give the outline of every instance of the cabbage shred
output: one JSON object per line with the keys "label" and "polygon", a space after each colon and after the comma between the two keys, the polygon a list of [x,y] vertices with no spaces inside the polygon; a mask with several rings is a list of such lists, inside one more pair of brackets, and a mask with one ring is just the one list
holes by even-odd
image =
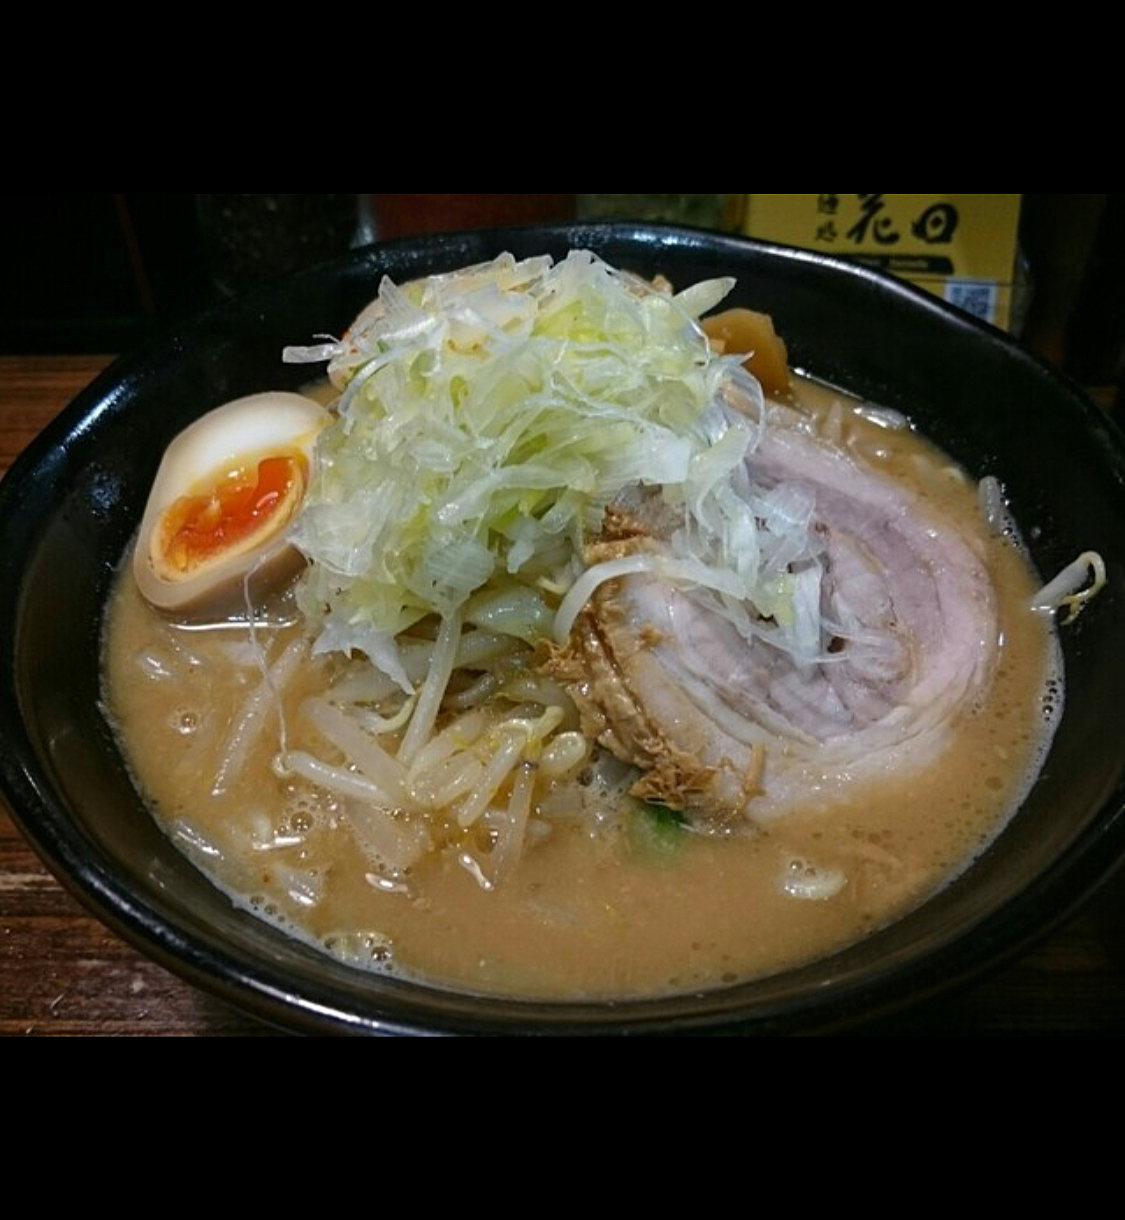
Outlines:
{"label": "cabbage shred", "polygon": [[[314,478],[293,539],[311,562],[298,594],[300,608],[318,632],[317,652],[360,650],[408,690],[394,636],[432,614],[446,619],[487,603],[497,615],[487,625],[525,639],[537,638],[553,618],[542,590],[563,593],[583,575],[582,547],[600,530],[606,507],[630,487],[655,487],[680,522],[659,560],[662,575],[713,599],[748,634],[760,633],[764,618],[810,661],[818,649],[797,600],[802,583],[790,576],[796,562],[815,572],[817,547],[805,505],[777,488],[768,493],[750,486],[744,463],[766,422],[762,391],[737,358],[715,356],[695,319],[723,299],[734,281],[710,281],[673,296],[610,267],[587,251],[563,259],[501,257],[489,264],[400,286],[384,278],[377,297],[342,341],[286,352],[287,360],[329,360],[329,376],[342,392],[336,421],[321,435]],[[819,589],[804,581],[804,598],[819,607]]]}

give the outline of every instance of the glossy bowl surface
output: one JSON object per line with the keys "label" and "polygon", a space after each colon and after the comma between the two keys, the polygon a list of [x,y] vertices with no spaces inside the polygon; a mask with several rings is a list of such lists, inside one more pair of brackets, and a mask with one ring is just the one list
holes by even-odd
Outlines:
{"label": "glossy bowl surface", "polygon": [[[1125,532],[1125,452],[1118,434],[1076,390],[1001,335],[894,281],[809,254],[694,231],[617,224],[518,229],[406,241],[373,248],[209,313],[107,371],[42,435],[0,485],[0,782],[18,820],[52,870],[112,927],[172,969],[263,1019],[290,1027],[365,1032],[658,1032],[732,1028],[762,1032],[836,1027],[894,1010],[964,981],[1021,948],[1071,911],[1125,854],[1125,649],[1121,634]],[[1107,561],[1111,585],[1074,627],[1062,632],[1069,694],[1050,760],[1018,816],[990,850],[954,884],[908,917],[845,952],[772,978],[700,996],[615,1004],[529,1004],[461,995],[351,971],[232,907],[161,835],[137,796],[99,705],[98,659],[102,614],[115,566],[137,525],[161,454],[174,435],[206,409],[264,388],[297,389],[309,370],[280,363],[282,347],[344,328],[388,274],[400,281],[490,258],[501,251],[562,256],[570,247],[590,247],[616,265],[684,284],[721,273],[739,277],[734,301],[771,312],[798,368],[905,414],[974,475],[1000,477],[1040,572],[1054,573],[1084,550],[1097,549]]]}

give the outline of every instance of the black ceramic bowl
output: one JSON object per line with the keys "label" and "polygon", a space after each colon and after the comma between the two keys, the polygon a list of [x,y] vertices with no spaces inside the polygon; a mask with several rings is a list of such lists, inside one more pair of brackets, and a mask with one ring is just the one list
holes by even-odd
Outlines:
{"label": "black ceramic bowl", "polygon": [[[1120,635],[1125,541],[1125,456],[1119,436],[1079,394],[1001,335],[898,283],[804,253],[688,231],[616,225],[480,233],[400,243],[372,249],[211,313],[108,371],[33,445],[0,486],[0,722],[3,789],[25,831],[55,873],[118,932],[185,977],[268,1020],[295,1027],[373,1031],[639,1032],[735,1027],[761,1031],[834,1027],[927,997],[1008,956],[1067,914],[1109,871],[1125,847],[1122,776],[1125,751],[1125,652]],[[400,281],[492,257],[499,252],[562,254],[573,245],[592,248],[615,264],[685,284],[720,273],[738,275],[737,300],[771,312],[798,368],[904,413],[975,475],[999,475],[1041,572],[1054,573],[1082,551],[1096,548],[1107,560],[1111,585],[1064,637],[1067,707],[1048,763],[1019,815],[991,849],[956,883],[908,917],[853,948],[798,970],[713,994],[615,1005],[542,1005],[467,997],[356,973],[236,910],[159,833],[136,794],[99,706],[98,650],[101,618],[114,567],[137,524],[153,474],[168,440],[205,409],[263,388],[297,388],[308,371],[280,364],[282,346],[345,327],[387,272]]]}

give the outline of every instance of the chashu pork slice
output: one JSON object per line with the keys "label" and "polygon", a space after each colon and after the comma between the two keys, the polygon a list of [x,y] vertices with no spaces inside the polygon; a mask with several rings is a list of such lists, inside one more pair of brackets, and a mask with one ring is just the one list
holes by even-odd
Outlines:
{"label": "chashu pork slice", "polygon": [[634,792],[711,821],[769,820],[811,794],[827,795],[857,777],[924,766],[937,756],[961,715],[989,689],[999,632],[993,587],[984,562],[984,543],[913,491],[799,428],[769,430],[747,463],[759,488],[788,484],[810,494],[820,541],[820,609],[826,625],[819,662],[803,665],[763,638],[749,642],[706,598],[648,575],[627,576],[600,588],[574,627],[567,649],[552,661],[553,671],[568,684],[589,735],[644,772]]}

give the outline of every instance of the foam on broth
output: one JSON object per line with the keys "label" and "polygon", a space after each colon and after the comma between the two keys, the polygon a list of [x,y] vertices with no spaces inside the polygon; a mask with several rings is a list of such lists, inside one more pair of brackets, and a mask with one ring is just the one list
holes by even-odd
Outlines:
{"label": "foam on broth", "polygon": [[[805,387],[801,396],[823,431],[904,482],[982,540],[997,593],[1002,645],[995,681],[987,699],[961,717],[950,749],[926,772],[827,787],[763,831],[722,838],[661,830],[624,808],[621,765],[605,756],[584,771],[574,789],[533,820],[532,839],[515,874],[489,893],[451,850],[421,862],[400,888],[376,878],[341,820],[338,800],[272,769],[279,747],[276,719],[223,793],[212,792],[227,725],[261,678],[245,628],[189,632],[166,621],[141,599],[124,567],[109,609],[105,642],[105,696],[137,783],[165,831],[231,898],[351,963],[465,991],[544,999],[626,998],[714,988],[783,970],[837,950],[906,913],[967,866],[998,833],[1027,791],[1042,762],[1062,703],[1061,670],[1051,624],[1027,610],[1036,579],[1012,539],[990,536],[978,508],[975,484],[910,430],[881,427],[835,392]],[[285,693],[285,725],[290,750],[315,738],[296,710],[337,662],[307,663]],[[275,656],[301,629],[294,624],[261,635]]]}

